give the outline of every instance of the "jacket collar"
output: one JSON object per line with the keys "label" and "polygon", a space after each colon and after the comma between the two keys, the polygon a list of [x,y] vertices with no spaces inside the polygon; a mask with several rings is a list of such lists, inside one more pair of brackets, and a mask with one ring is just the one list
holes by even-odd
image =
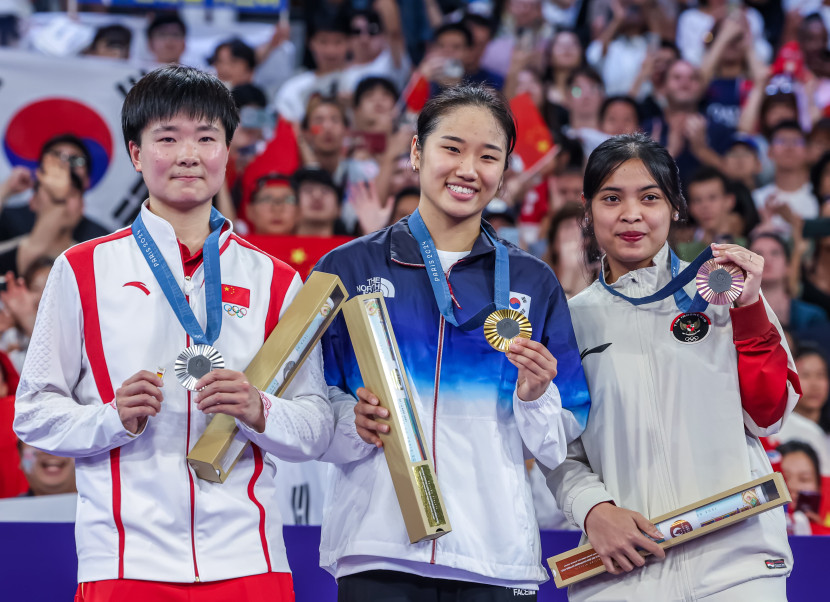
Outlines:
{"label": "jacket collar", "polygon": [[[654,258],[652,265],[626,273],[609,286],[626,294],[635,294],[641,297],[640,291],[645,290],[651,294],[666,285],[672,279],[670,265],[669,246],[666,242]],[[607,258],[603,255],[600,269],[606,274]]]}
{"label": "jacket collar", "polygon": [[[413,235],[408,225],[409,217],[405,217],[390,227],[390,256],[393,261],[400,264],[416,267],[424,267],[423,259],[420,253],[419,244]],[[470,253],[465,259],[487,254],[495,251],[495,247],[484,233],[480,232],[478,239],[476,240]],[[491,225],[482,218],[481,225],[494,239],[499,238]]]}

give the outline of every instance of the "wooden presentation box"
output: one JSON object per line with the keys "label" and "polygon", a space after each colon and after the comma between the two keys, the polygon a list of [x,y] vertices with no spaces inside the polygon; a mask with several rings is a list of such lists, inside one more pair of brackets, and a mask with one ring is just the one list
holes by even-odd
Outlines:
{"label": "wooden presentation box", "polygon": [[[244,371],[248,381],[258,389],[278,397],[282,395],[315,345],[342,307],[348,295],[340,279],[335,275],[314,271],[295,297],[262,347]],[[200,479],[223,483],[250,442],[240,431],[233,417],[222,414],[216,414],[186,458]]]}
{"label": "wooden presentation box", "polygon": [[[782,475],[776,472],[728,490],[672,512],[650,519],[666,538],[657,542],[664,549],[675,546],[790,502],[791,498]],[[590,544],[586,544],[548,559],[548,563],[558,589],[606,572],[604,565]],[[643,556],[649,555],[641,550]]]}
{"label": "wooden presentation box", "polygon": [[432,461],[414,403],[409,384],[389,318],[383,294],[377,293],[354,297],[344,304],[343,313],[365,387],[377,396],[381,406],[389,411],[389,418],[375,420],[390,425],[390,432],[379,434],[409,538],[411,543],[437,538],[452,531],[434,472]]}

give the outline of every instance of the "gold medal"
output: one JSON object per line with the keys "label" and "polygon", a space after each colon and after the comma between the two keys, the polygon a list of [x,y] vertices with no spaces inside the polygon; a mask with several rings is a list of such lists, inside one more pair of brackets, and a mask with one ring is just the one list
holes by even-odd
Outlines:
{"label": "gold medal", "polygon": [[702,265],[697,274],[696,279],[697,290],[703,299],[712,305],[728,305],[735,301],[741,294],[744,288],[745,274],[742,269],[733,263],[718,264],[713,258]]}
{"label": "gold medal", "polygon": [[530,339],[532,334],[532,326],[528,319],[520,312],[512,309],[495,310],[486,319],[483,326],[484,334],[489,344],[498,351],[507,352],[512,341],[518,337]]}

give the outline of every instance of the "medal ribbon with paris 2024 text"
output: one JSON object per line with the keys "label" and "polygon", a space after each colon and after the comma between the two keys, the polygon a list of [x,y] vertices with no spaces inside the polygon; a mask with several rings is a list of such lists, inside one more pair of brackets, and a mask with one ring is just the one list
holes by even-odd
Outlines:
{"label": "medal ribbon with paris 2024 text", "polygon": [[154,240],[146,228],[140,212],[131,227],[132,233],[143,255],[180,323],[195,344],[212,345],[219,336],[222,323],[221,281],[220,268],[219,238],[225,219],[219,211],[212,207],[210,218],[211,232],[203,245],[203,257],[205,277],[207,328],[203,331],[194,313]]}
{"label": "medal ribbon with paris 2024 text", "polygon": [[600,281],[603,287],[610,293],[623,299],[636,306],[647,304],[662,300],[672,294],[678,308],[685,313],[702,313],[709,305],[707,301],[701,297],[700,293],[696,292],[694,299],[690,299],[682,287],[695,278],[700,267],[714,256],[711,247],[707,247],[699,256],[681,272],[679,259],[670,248],[672,280],[661,289],[655,293],[646,297],[637,298],[629,297],[612,288],[605,280],[603,270],[600,270]]}
{"label": "medal ribbon with paris 2024 text", "polygon": [[509,262],[507,249],[482,227],[483,232],[495,247],[494,300],[472,317],[460,325],[454,315],[453,302],[446,276],[441,265],[435,245],[417,208],[409,218],[408,223],[411,231],[418,243],[420,252],[425,264],[436,301],[440,312],[446,321],[464,331],[471,331],[481,326],[486,318],[495,310],[508,309],[510,284],[509,271]]}

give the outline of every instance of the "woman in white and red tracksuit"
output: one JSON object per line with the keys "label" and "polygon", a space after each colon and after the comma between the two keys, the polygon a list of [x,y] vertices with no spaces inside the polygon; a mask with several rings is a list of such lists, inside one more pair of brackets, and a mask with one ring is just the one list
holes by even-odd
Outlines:
{"label": "woman in white and red tracksuit", "polygon": [[[735,245],[714,245],[715,260],[735,263],[747,273],[744,290],[733,306],[711,305],[694,315],[674,296],[637,306],[626,299],[646,298],[664,287],[685,264],[675,259],[666,241],[670,226],[685,210],[676,167],[667,150],[640,134],[612,138],[598,147],[589,159],[584,182],[585,220],[604,252],[601,279],[568,302],[593,403],[583,435],[569,447],[568,460],[548,474],[548,483],[567,517],[584,532],[610,572],[571,586],[570,600],[786,600],[786,578],[793,566],[782,509],[771,510],[664,552],[641,532],[661,537],[646,517],[658,516],[772,472],[759,437],[776,432],[798,399],[799,382],[777,319],[759,295],[763,258]],[[690,300],[696,291],[694,279],[682,289]],[[643,560],[634,547],[654,553]]]}

